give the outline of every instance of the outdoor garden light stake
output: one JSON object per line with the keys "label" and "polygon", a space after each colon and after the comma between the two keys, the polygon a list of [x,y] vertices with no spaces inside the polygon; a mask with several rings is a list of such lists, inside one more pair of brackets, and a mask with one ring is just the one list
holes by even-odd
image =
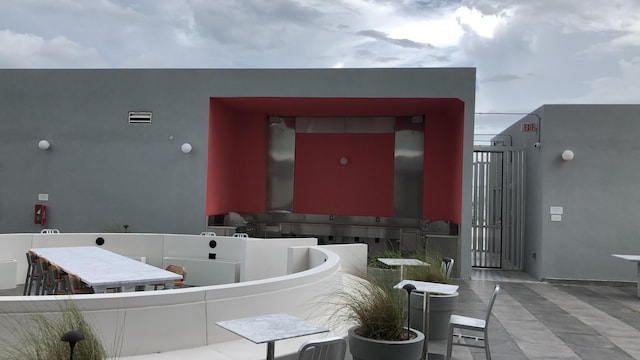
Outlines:
{"label": "outdoor garden light stake", "polygon": [[402,287],[407,291],[407,300],[408,304],[407,309],[407,338],[409,338],[410,324],[410,314],[411,310],[410,305],[410,295],[412,291],[416,289],[416,287],[412,284],[406,284]]}
{"label": "outdoor garden light stake", "polygon": [[61,341],[68,342],[70,347],[70,360],[73,360],[73,354],[74,348],[77,342],[85,339],[85,338],[82,332],[78,331],[69,331],[62,335]]}

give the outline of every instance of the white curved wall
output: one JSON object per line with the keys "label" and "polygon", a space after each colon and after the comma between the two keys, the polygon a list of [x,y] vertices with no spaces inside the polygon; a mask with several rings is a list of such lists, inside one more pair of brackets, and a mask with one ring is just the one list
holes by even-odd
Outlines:
{"label": "white curved wall", "polygon": [[[235,238],[217,237],[221,251],[225,246],[238,253],[243,252],[234,247],[251,247],[251,242],[259,242],[260,254],[273,256],[272,262],[265,263],[270,269],[278,258],[281,265],[274,271],[286,272],[292,262],[308,264],[308,270],[264,279],[257,279],[231,284],[160,291],[107,294],[79,295],[73,296],[73,303],[82,310],[95,327],[112,355],[125,356],[162,352],[218,344],[240,338],[214,324],[218,321],[274,312],[284,312],[305,318],[322,316],[313,311],[324,294],[329,294],[337,286],[342,286],[341,256],[350,272],[364,271],[366,264],[366,244],[337,245],[324,248],[305,245],[310,239],[250,239],[247,243]],[[204,242],[199,236],[181,235],[132,234],[64,234],[56,235],[9,234],[0,236],[0,247],[13,251],[2,254],[19,254],[25,258],[19,267],[26,269],[26,258],[24,254],[28,248],[46,245],[65,246],[89,245],[98,235],[105,238],[105,248],[126,255],[144,255],[153,264],[160,261],[166,249],[181,249],[183,256],[187,255],[185,248]],[[21,318],[27,312],[58,312],[60,302],[71,298],[56,296],[0,296],[1,322],[7,324],[6,317]],[[6,328],[0,327],[0,337],[11,336]],[[256,263],[247,270],[249,274],[261,265]],[[22,282],[26,273],[21,270]]]}

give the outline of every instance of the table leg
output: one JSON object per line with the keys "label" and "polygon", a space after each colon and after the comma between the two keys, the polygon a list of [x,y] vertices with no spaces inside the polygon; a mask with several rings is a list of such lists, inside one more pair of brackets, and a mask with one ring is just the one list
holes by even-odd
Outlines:
{"label": "table leg", "polygon": [[423,332],[425,337],[424,342],[423,349],[422,360],[428,359],[428,335],[429,331],[428,326],[429,311],[430,303],[430,296],[429,292],[425,292],[423,300]]}
{"label": "table leg", "polygon": [[637,297],[640,297],[640,262],[638,262],[637,265],[638,267],[637,272],[638,278],[637,293]]}
{"label": "table leg", "polygon": [[275,342],[273,341],[271,341],[267,343],[267,360],[274,360],[275,356],[274,358]]}

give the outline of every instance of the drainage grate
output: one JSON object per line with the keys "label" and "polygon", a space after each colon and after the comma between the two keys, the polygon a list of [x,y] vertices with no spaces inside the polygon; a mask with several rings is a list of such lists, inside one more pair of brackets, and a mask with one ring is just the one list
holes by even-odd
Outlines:
{"label": "drainage grate", "polygon": [[128,122],[131,124],[150,124],[152,119],[152,112],[150,111],[130,111],[128,114]]}

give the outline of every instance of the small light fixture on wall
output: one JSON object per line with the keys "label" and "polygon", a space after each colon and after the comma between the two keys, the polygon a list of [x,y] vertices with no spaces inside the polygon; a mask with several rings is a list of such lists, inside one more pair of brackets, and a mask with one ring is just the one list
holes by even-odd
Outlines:
{"label": "small light fixture on wall", "polygon": [[574,157],[574,152],[571,150],[564,150],[561,155],[562,159],[566,161],[569,161],[573,159]]}
{"label": "small light fixture on wall", "polygon": [[348,157],[344,156],[342,156],[339,160],[340,165],[345,166],[349,163],[349,161]]}
{"label": "small light fixture on wall", "polygon": [[51,144],[46,140],[40,140],[38,143],[38,148],[44,151],[48,150],[50,148]]}
{"label": "small light fixture on wall", "polygon": [[192,150],[193,148],[191,144],[189,143],[183,143],[181,146],[181,151],[186,154],[189,154]]}

